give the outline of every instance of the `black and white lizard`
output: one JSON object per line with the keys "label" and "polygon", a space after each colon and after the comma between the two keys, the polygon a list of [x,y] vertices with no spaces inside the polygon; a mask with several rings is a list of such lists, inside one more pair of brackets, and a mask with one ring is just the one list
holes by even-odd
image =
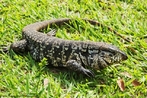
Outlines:
{"label": "black and white lizard", "polygon": [[[94,76],[94,73],[89,69],[87,68],[89,67],[96,70],[102,69],[108,66],[119,62],[127,59],[128,58],[126,54],[113,45],[102,42],[79,41],[67,40],[63,40],[65,39],[58,38],[52,35],[53,31],[50,31],[51,34],[45,34],[40,31],[40,30],[46,28],[49,24],[51,28],[51,26],[54,25],[54,24],[58,26],[64,24],[64,23],[68,23],[74,19],[65,18],[61,18],[61,19],[48,20],[31,24],[24,27],[22,34],[23,38],[23,39],[17,42],[11,44],[10,49],[11,49],[16,52],[22,52],[26,51],[30,52],[31,56],[37,61],[41,61],[44,58],[46,58],[49,65],[58,66],[56,67],[60,66],[68,68],[71,70],[79,72],[86,75],[90,77]],[[100,23],[93,20],[83,19],[83,20],[88,22],[93,25],[101,25]],[[112,31],[110,27],[107,28]],[[116,33],[115,30],[114,33]]]}

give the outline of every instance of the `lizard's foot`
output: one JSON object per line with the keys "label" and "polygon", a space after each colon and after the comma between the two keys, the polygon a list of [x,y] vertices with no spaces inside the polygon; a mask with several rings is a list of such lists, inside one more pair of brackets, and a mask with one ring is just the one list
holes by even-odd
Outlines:
{"label": "lizard's foot", "polygon": [[53,29],[47,33],[47,36],[55,36],[57,31],[56,29]]}
{"label": "lizard's foot", "polygon": [[89,77],[94,77],[95,76],[93,72],[91,70],[83,68],[85,69],[81,70],[81,72],[85,75]]}
{"label": "lizard's foot", "polygon": [[95,76],[93,72],[91,70],[87,69],[86,69],[80,64],[75,60],[69,60],[68,62],[67,60],[66,67],[69,68],[71,70],[76,71],[85,75],[89,77],[94,77]]}

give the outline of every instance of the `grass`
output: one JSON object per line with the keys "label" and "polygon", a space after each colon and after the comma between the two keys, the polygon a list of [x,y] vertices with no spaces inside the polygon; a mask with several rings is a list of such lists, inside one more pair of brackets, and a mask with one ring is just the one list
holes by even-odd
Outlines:
{"label": "grass", "polygon": [[[23,27],[31,23],[44,20],[50,19],[67,17],[74,18],[84,18],[93,19],[113,28],[125,37],[130,39],[133,43],[128,43],[122,39],[106,29],[106,30],[99,27],[93,27],[79,22],[77,26],[75,23],[75,28],[70,28],[71,32],[70,33],[64,28],[58,28],[57,33],[57,37],[73,40],[83,40],[102,41],[113,44],[117,46],[122,50],[126,52],[129,58],[125,61],[107,68],[103,70],[96,72],[96,78],[88,78],[78,74],[69,72],[68,70],[52,68],[47,68],[45,60],[39,63],[34,61],[28,53],[19,55],[12,51],[6,54],[1,52],[0,57],[0,97],[38,97],[45,98],[43,97],[66,98],[88,98],[111,97],[115,98],[122,97],[132,97],[136,98],[137,97],[142,98],[147,96],[147,39],[142,38],[147,34],[147,2],[143,0],[112,0],[108,1],[104,0],[63,0],[18,0],[20,1],[14,0],[13,1],[7,0],[2,0],[0,3],[0,45],[9,45],[13,42],[22,38],[21,34]],[[125,82],[125,91],[120,91],[116,81],[121,77]],[[141,83],[141,85],[134,87],[131,82],[135,79]],[[131,79],[120,73],[125,72],[130,73],[132,77]],[[86,28],[85,30],[81,30],[80,26]],[[47,80],[47,84],[45,87],[44,81]]]}

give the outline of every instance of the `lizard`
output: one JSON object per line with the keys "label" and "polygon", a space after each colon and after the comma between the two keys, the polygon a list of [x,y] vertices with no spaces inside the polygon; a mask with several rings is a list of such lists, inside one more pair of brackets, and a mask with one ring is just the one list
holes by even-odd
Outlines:
{"label": "lizard", "polygon": [[[74,19],[68,18],[60,18],[58,19],[46,20],[44,21],[33,23],[24,27],[22,31],[22,40],[15,42],[10,45],[10,49],[14,51],[15,52],[22,52],[26,51],[30,53],[33,59],[37,61],[41,61],[44,58],[46,58],[49,65],[52,65],[58,67],[65,67],[73,71],[78,72],[85,75],[89,77],[94,77],[95,75],[93,71],[91,70],[99,70],[111,65],[115,63],[118,63],[122,61],[127,60],[128,56],[122,51],[117,47],[111,44],[106,43],[104,42],[84,41],[67,40],[55,37],[55,30],[52,30],[48,33],[43,33],[40,31],[48,26],[52,27],[52,25],[56,25],[59,26],[69,22],[73,20]],[[102,24],[94,20],[88,19],[81,19],[88,22],[93,25],[98,25],[98,26],[102,25]],[[109,26],[108,29],[112,31],[112,30]],[[118,33],[115,30],[114,33]]]}

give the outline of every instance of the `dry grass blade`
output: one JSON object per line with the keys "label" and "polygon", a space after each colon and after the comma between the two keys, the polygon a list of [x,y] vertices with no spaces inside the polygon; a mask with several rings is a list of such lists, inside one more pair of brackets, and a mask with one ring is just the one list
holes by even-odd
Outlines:
{"label": "dry grass blade", "polygon": [[43,83],[44,87],[47,87],[49,82],[47,78],[45,78],[43,82],[45,83]]}
{"label": "dry grass blade", "polygon": [[140,81],[139,83],[136,79],[132,81],[133,86],[140,86],[141,85]]}
{"label": "dry grass blade", "polygon": [[121,72],[123,73],[119,73],[122,75],[129,78],[132,78],[132,75],[130,73],[126,72]]}
{"label": "dry grass blade", "polygon": [[117,83],[121,91],[124,91],[125,89],[125,87],[123,79],[119,79],[118,81],[117,79]]}

